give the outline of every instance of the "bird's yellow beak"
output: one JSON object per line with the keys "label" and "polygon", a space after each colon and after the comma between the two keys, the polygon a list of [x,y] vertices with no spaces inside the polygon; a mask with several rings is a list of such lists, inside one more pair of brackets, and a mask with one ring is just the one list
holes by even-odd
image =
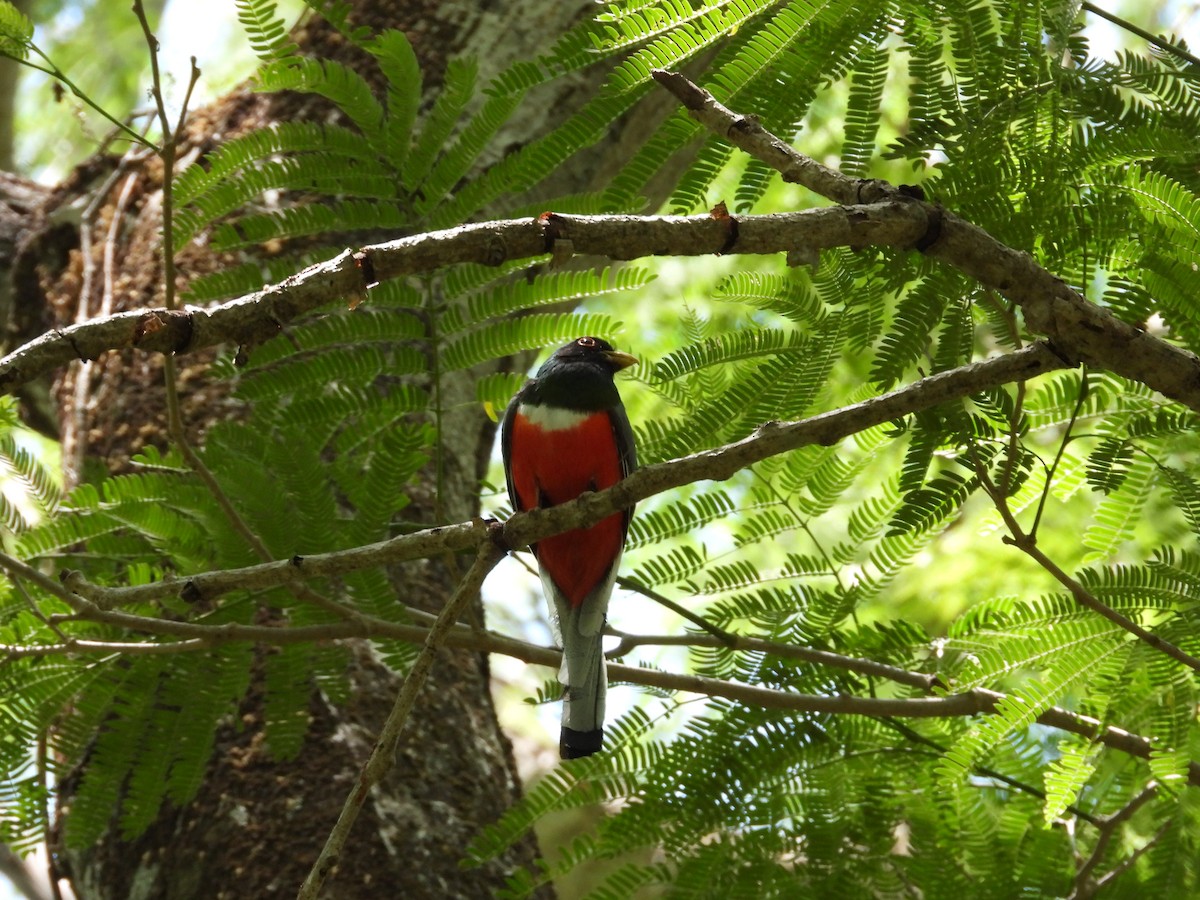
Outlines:
{"label": "bird's yellow beak", "polygon": [[630,354],[621,351],[611,350],[602,352],[606,358],[614,367],[616,371],[635,365],[639,363],[639,359]]}

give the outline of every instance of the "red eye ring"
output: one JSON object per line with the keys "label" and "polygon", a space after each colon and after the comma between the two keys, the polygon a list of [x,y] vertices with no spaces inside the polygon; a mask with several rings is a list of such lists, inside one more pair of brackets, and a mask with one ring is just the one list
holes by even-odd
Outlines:
{"label": "red eye ring", "polygon": [[577,340],[577,345],[590,348],[596,346],[596,339],[589,337],[582,337]]}

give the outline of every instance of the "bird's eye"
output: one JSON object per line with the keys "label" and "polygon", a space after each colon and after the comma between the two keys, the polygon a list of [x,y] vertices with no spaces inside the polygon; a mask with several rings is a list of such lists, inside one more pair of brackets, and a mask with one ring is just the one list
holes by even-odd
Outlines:
{"label": "bird's eye", "polygon": [[577,344],[580,346],[590,348],[596,346],[596,340],[591,337],[583,337],[577,340]]}

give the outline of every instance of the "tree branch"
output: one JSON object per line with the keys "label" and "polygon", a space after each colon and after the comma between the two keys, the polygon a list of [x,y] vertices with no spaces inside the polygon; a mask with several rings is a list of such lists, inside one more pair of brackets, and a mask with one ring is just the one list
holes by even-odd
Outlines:
{"label": "tree branch", "polygon": [[1179,662],[1196,672],[1200,672],[1200,660],[1109,606],[1093,594],[1081,583],[1066,572],[1037,546],[1036,536],[1022,529],[1010,507],[1006,496],[994,485],[983,463],[972,453],[976,470],[985,493],[989,496],[1010,534],[1002,540],[1026,554],[1067,589],[1077,603],[1099,615],[1153,648]]}
{"label": "tree branch", "polygon": [[[115,588],[88,583],[79,572],[64,570],[61,579],[69,591],[102,609],[172,597],[188,600],[212,599],[236,590],[262,590],[281,586],[293,581],[323,578],[433,556],[447,552],[461,552],[471,550],[487,539],[487,526],[482,518],[460,524],[433,528],[362,546],[327,553],[302,556],[239,568],[206,572],[186,577],[141,585]],[[0,568],[8,568],[6,560],[0,556]]]}
{"label": "tree branch", "polygon": [[[1006,695],[979,687],[960,694],[920,698],[884,698],[802,694],[701,676],[677,674],[639,667],[610,663],[607,672],[613,681],[724,698],[767,709],[787,710],[799,713],[853,714],[882,718],[920,718],[970,716],[993,711]],[[0,554],[0,566],[30,578],[27,570],[40,577],[39,584],[79,609],[75,617],[136,631],[181,639],[170,646],[172,652],[187,652],[234,641],[285,644],[367,637],[391,637],[418,643],[427,642],[432,629],[364,617],[321,625],[287,627],[229,624],[214,626],[147,617],[101,609],[15,560]],[[1151,740],[1081,714],[1053,706],[1036,716],[1038,723],[1093,740],[1138,759],[1149,759],[1154,746]],[[447,647],[500,654],[555,670],[559,669],[562,652],[478,629],[454,625],[439,640]],[[877,662],[752,639],[744,639],[747,649],[811,660],[815,663],[881,677],[929,691],[931,675],[908,671]],[[10,657],[110,652],[103,642],[69,641],[45,647],[0,647]],[[1200,764],[1188,763],[1188,784],[1200,787]],[[691,641],[698,646],[719,645],[717,637],[696,634]],[[491,552],[486,545],[479,552]]]}
{"label": "tree branch", "polygon": [[495,544],[483,543],[480,547],[473,564],[429,631],[424,646],[405,678],[392,709],[360,774],[357,786],[348,796],[341,813],[327,840],[297,896],[299,900],[315,900],[323,883],[337,863],[352,826],[371,789],[378,785],[395,764],[396,743],[433,665],[436,654],[464,609],[478,594],[485,578],[504,554]]}
{"label": "tree branch", "polygon": [[[976,764],[972,770],[986,777],[1044,801],[1046,797],[1045,791],[981,764]],[[882,722],[895,730],[911,742],[931,748],[941,754],[945,754],[949,748],[945,745],[929,738],[903,723],[894,719],[883,719]],[[1073,804],[1069,804],[1065,809],[1080,819],[1099,828],[1105,820]]]}
{"label": "tree branch", "polygon": [[910,248],[927,230],[924,211],[911,200],[849,209],[834,208],[749,217],[739,220],[736,246],[730,247],[729,223],[709,216],[560,216],[493,221],[418,235],[342,253],[260,291],[210,308],[131,310],[46,333],[0,359],[0,392],[8,392],[75,359],[93,360],[106,351],[127,348],[181,354],[225,343],[251,347],[276,336],[283,325],[338,298],[360,298],[379,282],[465,263],[498,265],[511,260],[541,257],[569,241],[575,252],[623,260],[656,255],[694,256],[727,253],[765,254],[826,247],[882,245]]}
{"label": "tree branch", "polygon": [[1181,47],[1136,25],[1129,21],[1104,10],[1092,3],[1085,0],[1080,4],[1082,9],[1107,20],[1117,26],[1134,34],[1160,49],[1196,66],[1200,66],[1200,58]]}
{"label": "tree branch", "polygon": [[[1012,353],[932,375],[891,392],[848,406],[791,423],[767,423],[740,441],[670,461],[640,468],[619,484],[600,492],[590,492],[560,506],[515,514],[504,523],[499,538],[506,549],[519,549],[563,531],[590,526],[611,514],[664,491],[703,480],[725,480],[747,466],[779,454],[814,444],[831,445],[853,434],[946,402],[956,401],[989,388],[1063,368],[1065,364],[1040,341]],[[298,580],[311,580],[440,554],[470,551],[494,536],[482,518],[468,522],[432,528],[353,548],[232,569],[194,574],[180,579],[126,587],[108,587],[89,583],[78,572],[64,571],[62,581],[68,591],[103,609],[177,596],[185,600],[211,599],[235,590],[263,590]],[[4,557],[0,556],[0,569],[9,567]],[[39,584],[50,580],[38,572]]]}
{"label": "tree branch", "polygon": [[828,651],[724,632],[720,636],[691,634],[673,635],[645,635],[631,634],[609,628],[607,632],[619,638],[620,644],[610,656],[620,656],[639,646],[678,646],[720,648],[743,652],[754,652],[802,661],[888,680],[927,691],[939,686],[940,680],[937,675],[911,671],[870,659],[846,656]]}
{"label": "tree branch", "polygon": [[1102,859],[1112,838],[1119,826],[1126,822],[1146,803],[1154,797],[1158,789],[1157,783],[1151,780],[1144,789],[1122,808],[1096,822],[1099,832],[1096,843],[1090,856],[1078,869],[1073,890],[1068,900],[1084,900],[1095,895],[1098,885],[1092,874]]}
{"label": "tree branch", "polygon": [[[658,255],[689,256],[740,253],[759,254],[850,247],[883,246],[920,250],[960,269],[1022,307],[1028,329],[1048,337],[1056,353],[1073,364],[1082,361],[1139,381],[1200,412],[1200,362],[1196,356],[1135,328],[1090,303],[1026,255],[1005,246],[984,231],[941,208],[883,182],[850,179],[807,159],[749,120],[727,111],[710,99],[701,111],[723,110],[724,135],[774,165],[789,165],[784,179],[818,186],[826,195],[854,205],[732,219],[707,216],[567,216],[548,213],[536,219],[506,220],[462,226],[344,252],[263,290],[207,309],[127,311],[46,333],[0,360],[0,391],[7,392],[74,359],[93,359],[107,350],[129,348],[180,354],[227,342],[250,347],[277,335],[282,325],[337,298],[359,298],[378,282],[468,262],[491,265],[552,253],[557,243],[568,242],[573,252],[622,260]],[[682,78],[660,72],[660,80]]]}
{"label": "tree branch", "polygon": [[910,201],[922,210],[928,227],[913,248],[958,269],[1021,307],[1028,330],[1048,338],[1056,352],[1071,360],[1102,368],[1146,385],[1200,412],[1200,361],[1196,355],[1150,335],[1087,300],[1024,253],[1005,245],[980,228],[938,205],[910,199],[923,196],[919,187],[896,187],[882,180],[850,178],[814,161],[762,127],[756,119],[734,113],[716,101],[712,95],[675,72],[654,71],[653,78],[680,100],[691,116],[724,139],[778,171],[784,180],[799,184],[839,204],[866,204],[846,209],[874,209],[878,203]]}
{"label": "tree branch", "polygon": [[724,481],[740,470],[775,455],[811,445],[830,446],[855,433],[899,419],[914,412],[964,398],[993,386],[1029,378],[1067,366],[1041,341],[1014,352],[932,375],[899,389],[844,407],[791,423],[767,422],[744,439],[724,446],[638,469],[619,484],[598,493],[586,493],[571,503],[512,516],[504,525],[504,540],[509,548],[519,548],[565,530],[587,526],[662,491],[705,480]]}
{"label": "tree branch", "polygon": [[718,639],[721,644],[733,648],[738,638],[657,591],[631,578],[617,576],[616,583],[620,588],[639,594],[655,602]]}
{"label": "tree branch", "polygon": [[1173,818],[1170,818],[1159,827],[1153,835],[1109,871],[1095,881],[1097,893],[1102,890],[1135,865],[1139,859],[1155,845],[1175,824]]}

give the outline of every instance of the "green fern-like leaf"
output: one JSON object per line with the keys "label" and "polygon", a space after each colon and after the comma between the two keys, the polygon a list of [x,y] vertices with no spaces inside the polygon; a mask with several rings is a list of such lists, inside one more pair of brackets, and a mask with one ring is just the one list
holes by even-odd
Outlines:
{"label": "green fern-like leaf", "polygon": [[1182,511],[1194,533],[1200,535],[1200,486],[1195,479],[1185,472],[1169,466],[1164,466],[1159,470],[1171,491],[1177,507]]}
{"label": "green fern-like leaf", "polygon": [[307,122],[281,122],[240,136],[223,144],[207,156],[182,170],[177,176],[174,186],[177,201],[182,208],[207,192],[219,187],[238,170],[255,162],[287,153],[322,152],[349,159],[367,160],[371,157],[370,146],[360,133],[344,127]]}
{"label": "green fern-like leaf", "polygon": [[514,319],[501,320],[468,332],[448,343],[441,356],[441,363],[448,370],[459,369],[530,347],[556,345],[585,334],[610,336],[620,331],[620,325],[607,316],[578,314],[568,315],[537,314]]}
{"label": "green fern-like leaf", "polygon": [[670,537],[677,537],[692,533],[708,523],[728,516],[737,508],[733,499],[724,491],[710,490],[691,498],[656,508],[639,512],[631,523],[628,547],[634,549],[643,546],[653,546]]}
{"label": "green fern-like leaf", "polygon": [[846,114],[846,134],[842,152],[842,172],[847,175],[865,176],[875,152],[875,138],[879,122],[879,110],[890,54],[879,49],[866,52],[858,61],[851,82],[848,108]]}
{"label": "green fern-like leaf", "polygon": [[954,780],[960,778],[976,765],[985,753],[1010,734],[1024,729],[1031,725],[1039,714],[1053,704],[1060,693],[1084,681],[1097,668],[1109,663],[1114,655],[1125,652],[1124,641],[1094,639],[1079,643],[1057,655],[1041,682],[1032,682],[1009,694],[997,705],[996,710],[967,732],[950,749],[939,764],[938,769],[942,780]]}
{"label": "green fern-like leaf", "polygon": [[0,3],[0,54],[18,60],[27,59],[34,31],[33,23],[28,17],[9,2]]}
{"label": "green fern-like leaf", "polygon": [[456,305],[440,318],[440,329],[450,333],[456,333],[474,324],[521,310],[556,303],[606,297],[641,288],[655,277],[647,270],[634,267],[623,267],[619,269],[609,268],[596,271],[568,272],[553,272],[520,281],[505,280],[485,290],[472,292],[463,303]]}
{"label": "green fern-like leaf", "polygon": [[329,205],[308,205],[281,210],[277,212],[244,217],[234,224],[221,224],[213,233],[212,244],[215,249],[228,250],[263,243],[272,239],[331,234],[341,231],[400,229],[407,220],[407,215],[400,205],[392,202],[374,202],[363,200],[351,200]]}
{"label": "green fern-like leaf", "polygon": [[977,479],[965,476],[948,469],[937,477],[925,482],[925,486],[905,494],[904,502],[894,515],[890,534],[899,534],[909,530],[922,531],[944,520],[959,509],[971,491],[977,487]]}
{"label": "green fern-like leaf", "polygon": [[411,144],[413,128],[419,108],[422,91],[422,73],[415,53],[404,32],[389,28],[382,32],[367,45],[387,80],[387,108],[381,150],[393,172],[403,172]]}
{"label": "green fern-like leaf", "polygon": [[1121,544],[1130,539],[1134,529],[1140,520],[1141,512],[1150,495],[1155,480],[1156,472],[1154,464],[1143,455],[1130,460],[1127,474],[1118,487],[1105,496],[1096,511],[1092,522],[1083,535],[1083,543],[1091,552],[1088,559],[1105,559],[1111,556]]}
{"label": "green fern-like leaf", "polygon": [[289,90],[319,94],[336,103],[375,148],[383,149],[382,133],[384,110],[364,79],[350,68],[333,60],[317,60],[299,57],[294,57],[265,63],[255,75],[256,87],[259,91],[278,91]]}
{"label": "green fern-like leaf", "polygon": [[285,23],[276,14],[276,3],[271,0],[236,0],[238,19],[245,31],[251,46],[260,59],[267,63],[274,62],[292,55],[297,51],[295,45],[288,35]]}
{"label": "green fern-like leaf", "polygon": [[716,296],[721,299],[737,303],[748,303],[760,309],[777,312],[801,326],[819,326],[827,315],[825,305],[809,284],[799,278],[759,273],[744,272],[734,274],[724,279],[717,285]]}
{"label": "green fern-like leaf", "polygon": [[405,188],[413,190],[424,181],[447,142],[449,137],[475,91],[478,74],[478,63],[472,59],[453,59],[447,66],[442,89],[435,100],[432,109],[422,125],[417,142],[402,172]]}
{"label": "green fern-like leaf", "polygon": [[660,382],[678,379],[707,367],[749,359],[768,357],[785,350],[796,350],[806,345],[804,338],[796,332],[780,330],[756,329],[746,329],[708,339],[702,344],[684,348],[665,357],[656,364],[653,377]]}
{"label": "green fern-like leaf", "polygon": [[417,204],[417,211],[421,213],[428,211],[443,199],[465,175],[498,130],[510,117],[521,101],[523,95],[506,93],[488,97],[483,107],[465,126],[455,142],[443,151],[426,178],[421,183],[420,197]]}

